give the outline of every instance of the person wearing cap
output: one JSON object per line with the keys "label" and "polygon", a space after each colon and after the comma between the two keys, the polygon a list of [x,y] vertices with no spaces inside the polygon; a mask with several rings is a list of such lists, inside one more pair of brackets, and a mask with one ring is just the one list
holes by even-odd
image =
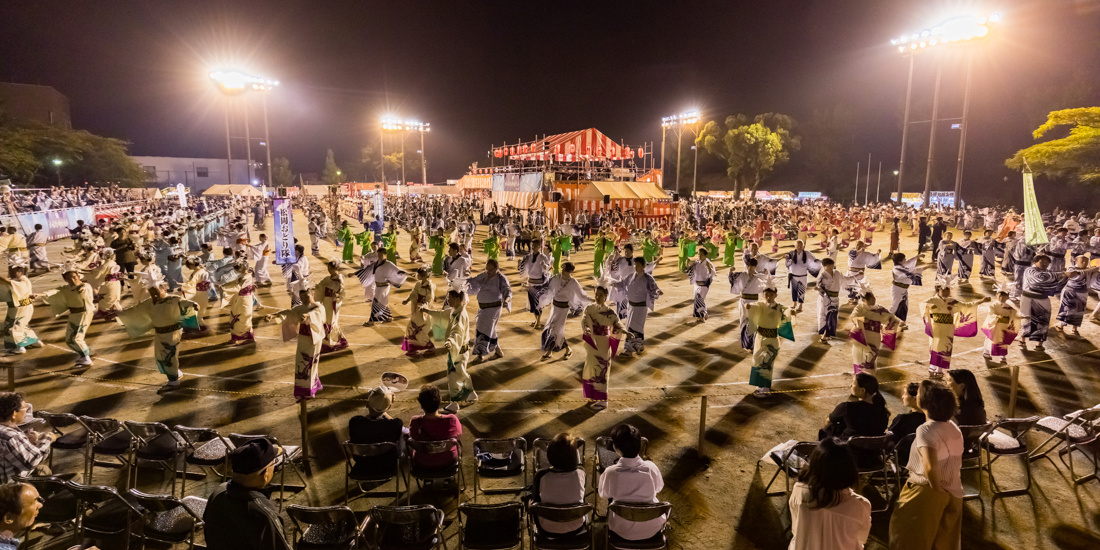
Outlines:
{"label": "person wearing cap", "polygon": [[230,467],[232,472],[230,481],[218,486],[208,499],[203,516],[206,547],[210,550],[291,550],[291,546],[284,536],[284,527],[277,507],[266,495],[264,490],[272,478],[280,450],[266,439],[258,439],[235,448],[229,454]]}
{"label": "person wearing cap", "polygon": [[791,318],[786,307],[776,302],[777,291],[774,284],[769,280],[763,292],[764,302],[757,302],[745,307],[745,319],[747,330],[755,335],[753,351],[753,364],[750,375],[749,384],[757,387],[753,395],[757,397],[767,397],[770,392],[774,363],[780,348],[780,337],[793,341],[793,331],[791,331]]}
{"label": "person wearing cap", "polygon": [[354,444],[374,444],[391,442],[397,444],[398,448],[395,452],[356,460],[353,470],[367,471],[392,468],[403,447],[402,435],[410,432],[403,425],[401,418],[392,418],[387,412],[393,403],[393,394],[391,389],[386,387],[376,387],[367,394],[367,414],[354,416],[349,421],[349,441]]}
{"label": "person wearing cap", "polygon": [[17,259],[9,263],[8,278],[0,277],[0,295],[8,306],[3,326],[3,335],[4,345],[12,354],[23,354],[27,346],[43,347],[36,334],[29,326],[29,322],[33,318],[34,309],[33,301],[36,296],[33,292],[31,280],[26,276],[26,265],[21,260]]}
{"label": "person wearing cap", "polygon": [[95,305],[94,294],[91,286],[83,282],[78,268],[74,262],[67,262],[62,269],[62,276],[67,284],[56,289],[54,293],[48,295],[47,300],[56,316],[69,311],[66,333],[66,345],[73,351],[79,355],[75,365],[84,366],[92,364],[91,358],[92,352],[85,341],[85,336],[93,318]]}

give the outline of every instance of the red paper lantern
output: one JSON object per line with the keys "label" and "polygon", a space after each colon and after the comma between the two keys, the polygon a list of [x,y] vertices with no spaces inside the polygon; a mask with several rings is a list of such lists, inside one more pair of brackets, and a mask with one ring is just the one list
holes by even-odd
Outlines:
{"label": "red paper lantern", "polygon": [[554,150],[555,154],[560,154],[561,152],[561,144],[559,143],[557,144],[555,144],[555,148]]}
{"label": "red paper lantern", "polygon": [[576,146],[574,143],[570,143],[568,149],[568,154],[573,155],[576,151]]}
{"label": "red paper lantern", "polygon": [[587,145],[586,148],[586,155],[591,155],[592,151],[592,149],[591,145]]}
{"label": "red paper lantern", "polygon": [[638,150],[637,152],[637,156],[638,158],[642,158],[644,155],[644,150]]}
{"label": "red paper lantern", "polygon": [[509,148],[509,155],[511,156],[516,154],[515,147],[513,146]]}

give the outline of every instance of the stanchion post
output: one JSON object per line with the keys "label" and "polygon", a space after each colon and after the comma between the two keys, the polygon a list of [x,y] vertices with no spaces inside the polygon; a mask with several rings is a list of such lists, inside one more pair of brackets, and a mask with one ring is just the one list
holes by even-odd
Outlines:
{"label": "stanchion post", "polygon": [[704,447],[704,442],[706,427],[706,422],[708,395],[702,395],[701,401],[699,427],[697,447],[697,451],[700,456],[705,456]]}
{"label": "stanchion post", "polygon": [[308,460],[310,456],[310,449],[308,436],[307,403],[308,399],[299,399],[299,418],[301,430],[301,443],[303,464],[308,468]]}
{"label": "stanchion post", "polygon": [[1015,365],[1010,367],[1011,371],[1011,384],[1008,409],[1009,409],[1009,418],[1015,418],[1018,389],[1019,370],[1019,366]]}

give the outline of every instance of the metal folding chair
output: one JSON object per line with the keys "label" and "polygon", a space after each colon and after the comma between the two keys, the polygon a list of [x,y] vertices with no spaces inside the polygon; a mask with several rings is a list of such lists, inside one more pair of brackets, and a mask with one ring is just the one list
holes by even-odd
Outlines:
{"label": "metal folding chair", "polygon": [[353,511],[346,506],[310,507],[295,505],[287,505],[287,513],[293,523],[296,534],[295,547],[299,550],[352,550],[360,548],[361,538],[369,520],[369,515],[361,523],[357,520]]}
{"label": "metal folding chair", "polygon": [[278,455],[275,461],[275,470],[279,473],[280,479],[279,485],[280,489],[279,507],[281,511],[285,498],[285,471],[288,465],[292,468],[302,484],[301,489],[305,488],[307,484],[295,460],[302,458],[302,451],[300,446],[284,446],[280,444],[275,436],[231,433],[228,437],[235,448],[254,440],[267,439],[276,448]]}
{"label": "metal folding chair", "polygon": [[671,504],[667,502],[651,503],[616,502],[610,504],[608,512],[629,521],[635,522],[650,521],[663,517],[665,521],[660,531],[651,538],[642,540],[626,540],[615,533],[608,527],[605,531],[605,550],[660,550],[669,548],[667,533],[669,526],[668,520],[671,516]]}
{"label": "metal folding chair", "polygon": [[[474,503],[476,502],[479,489],[485,494],[497,494],[518,493],[525,490],[528,483],[526,454],[527,450],[527,441],[521,437],[504,439],[475,439],[473,446],[476,464],[475,471]],[[517,487],[511,487],[487,489],[481,486],[482,477],[496,479],[502,479],[522,477],[522,484]]]}
{"label": "metal folding chair", "polygon": [[429,505],[397,507],[376,506],[371,509],[364,530],[364,537],[368,548],[380,550],[431,549],[441,546],[446,550],[446,544],[443,532],[444,515],[442,511]]}
{"label": "metal folding chair", "polygon": [[462,503],[458,507],[459,531],[459,550],[506,550],[518,547],[522,550],[524,538],[524,507],[518,501],[498,504],[484,504]]}
{"label": "metal folding chair", "polygon": [[[177,425],[172,428],[178,433],[187,446],[184,462],[184,470],[181,486],[181,495],[186,495],[187,465],[193,465],[199,467],[205,474],[208,467],[213,470],[223,481],[229,476],[229,452],[234,448],[233,444],[216,430],[209,428],[200,428]],[[218,465],[222,465],[222,472],[217,471]]]}
{"label": "metal folding chair", "polygon": [[[353,480],[362,489],[361,483],[366,482],[385,483],[392,479],[396,485],[394,495],[398,505],[401,499],[400,482],[404,474],[401,465],[401,455],[396,443],[390,442],[371,444],[356,444],[346,441],[342,446],[345,458],[345,507],[349,502],[350,484]],[[386,459],[392,456],[392,462]],[[408,489],[408,478],[405,482]]]}
{"label": "metal folding chair", "polygon": [[[802,466],[798,464],[799,459],[803,463],[807,463],[810,455],[817,447],[818,441],[803,441],[796,444],[782,453],[772,453],[769,457],[778,467],[766,486],[765,491],[766,496],[779,496],[789,494],[792,479],[797,479]],[[785,476],[785,489],[781,491],[768,491],[781,473]]]}
{"label": "metal folding chair", "polygon": [[75,451],[80,451],[84,460],[83,480],[86,484],[90,478],[90,451],[91,444],[94,440],[93,432],[83,422],[80,418],[73,414],[67,413],[52,413],[44,411],[35,411],[36,416],[44,420],[51,430],[57,437],[51,444],[51,451],[47,462],[52,472],[54,455],[58,450]]}
{"label": "metal folding chair", "polygon": [[[983,446],[986,452],[986,460],[985,469],[988,475],[994,497],[1027,494],[1030,490],[1032,478],[1028,456],[1029,450],[1026,436],[1040,419],[1039,415],[1025,418],[1002,419],[994,423],[994,428],[987,433],[983,439]],[[1013,489],[1003,489],[998,485],[991,465],[1001,456],[1017,456],[1022,458],[1027,481],[1025,487]]]}
{"label": "metal folding chair", "polygon": [[[527,524],[532,550],[586,550],[594,547],[592,521],[593,505],[588,503],[570,505],[532,504],[528,506]],[[539,523],[539,519],[560,523],[566,523],[583,520],[585,527],[581,532],[568,536],[561,536],[546,532],[542,528]]]}
{"label": "metal folding chair", "polygon": [[856,459],[858,472],[862,476],[868,476],[868,484],[874,486],[881,486],[885,491],[883,508],[872,508],[872,512],[884,512],[888,510],[894,494],[894,489],[900,484],[895,480],[891,481],[891,468],[892,464],[890,460],[892,440],[892,433],[887,432],[883,435],[877,436],[856,436],[848,439],[847,444],[852,450]]}
{"label": "metal folding chair", "polygon": [[964,500],[968,500],[980,498],[982,493],[982,453],[985,437],[995,427],[992,422],[978,425],[958,425],[964,440],[961,473],[970,470],[977,470],[978,476],[976,487],[976,492],[964,492]]}
{"label": "metal folding chair", "polygon": [[125,421],[123,424],[125,428],[134,438],[130,456],[132,482],[126,486],[130,487],[135,486],[137,481],[137,472],[140,460],[157,463],[163,470],[171,473],[171,496],[175,495],[176,476],[178,471],[177,466],[180,458],[188,446],[181,436],[171,430],[164,424],[157,422],[147,422]]}
{"label": "metal folding chair", "polygon": [[205,527],[202,517],[207,503],[206,499],[193,496],[178,499],[172,495],[157,495],[147,494],[131,488],[129,494],[143,510],[144,525],[141,533],[144,549],[146,540],[175,544],[187,543],[191,550],[195,549],[195,535]]}

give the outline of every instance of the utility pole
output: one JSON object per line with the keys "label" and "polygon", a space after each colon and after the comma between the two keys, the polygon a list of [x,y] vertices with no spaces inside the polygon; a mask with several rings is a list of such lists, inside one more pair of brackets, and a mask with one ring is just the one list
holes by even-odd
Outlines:
{"label": "utility pole", "polygon": [[942,55],[937,62],[937,68],[934,91],[932,116],[926,174],[926,178],[924,190],[923,207],[930,207],[930,189],[933,166],[935,141],[938,120],[939,98],[939,94],[941,81],[943,60]]}
{"label": "utility pole", "polygon": [[909,68],[907,89],[903,121],[903,133],[901,147],[901,151],[897,181],[897,206],[903,205],[902,196],[902,183],[904,172],[906,152],[907,135],[909,128],[912,88],[915,59],[915,54],[909,54],[910,61]]}
{"label": "utility pole", "polygon": [[962,118],[960,139],[955,186],[954,206],[957,210],[961,203],[961,196],[962,180],[964,165],[966,140],[968,129],[969,119],[968,119],[972,77],[973,50],[971,47],[967,57],[967,67]]}

